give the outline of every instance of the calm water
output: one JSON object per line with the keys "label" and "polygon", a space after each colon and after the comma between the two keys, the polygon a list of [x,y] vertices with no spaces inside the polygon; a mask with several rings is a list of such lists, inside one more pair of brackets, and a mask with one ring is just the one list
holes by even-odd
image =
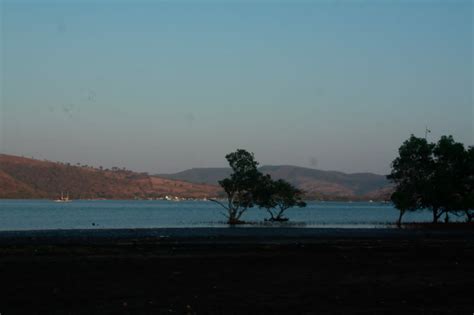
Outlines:
{"label": "calm water", "polygon": [[[221,208],[212,202],[198,201],[175,202],[163,201],[74,201],[70,203],[57,203],[45,200],[0,200],[0,230],[66,229],[127,228],[184,227],[227,227]],[[396,221],[398,213],[390,204],[369,203],[357,202],[352,203],[338,202],[309,202],[307,207],[302,209],[289,209],[286,214],[290,218],[291,226],[302,227],[381,227]],[[266,216],[264,211],[255,208],[250,210],[244,215],[243,220],[256,222],[262,221]],[[429,212],[407,214],[403,220],[420,222],[432,220]]]}

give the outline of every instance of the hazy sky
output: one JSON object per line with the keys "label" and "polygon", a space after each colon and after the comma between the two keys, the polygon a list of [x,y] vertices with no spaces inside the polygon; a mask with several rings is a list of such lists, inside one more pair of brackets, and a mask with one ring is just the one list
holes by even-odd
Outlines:
{"label": "hazy sky", "polygon": [[311,1],[299,2],[262,0],[258,1],[66,1],[2,1],[1,61],[0,152],[56,160],[107,166],[123,166],[137,171],[172,172],[194,167],[225,166],[225,154],[237,148],[252,150],[261,164],[288,164],[345,171],[386,173],[402,141],[412,133],[423,137],[426,124],[433,131],[429,137],[434,141],[442,134],[451,134],[459,141],[472,145],[474,141],[473,120],[473,1]]}

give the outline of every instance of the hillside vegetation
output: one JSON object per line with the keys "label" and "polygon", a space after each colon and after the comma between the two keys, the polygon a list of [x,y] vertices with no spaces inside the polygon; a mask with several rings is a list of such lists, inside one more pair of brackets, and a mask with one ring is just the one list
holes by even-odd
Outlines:
{"label": "hillside vegetation", "polygon": [[74,199],[95,199],[99,198],[114,199],[155,198],[167,195],[195,198],[214,197],[219,194],[220,189],[212,185],[191,183],[179,180],[167,179],[149,175],[145,173],[138,173],[123,169],[113,168],[112,170],[102,169],[86,166],[76,166],[57,162],[43,161],[22,157],[0,154],[0,198],[47,198],[51,199],[58,198],[62,191],[69,192],[70,197]]}

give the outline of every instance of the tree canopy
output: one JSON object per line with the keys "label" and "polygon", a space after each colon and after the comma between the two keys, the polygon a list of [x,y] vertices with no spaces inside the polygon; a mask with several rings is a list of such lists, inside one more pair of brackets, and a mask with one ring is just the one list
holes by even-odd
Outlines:
{"label": "tree canopy", "polygon": [[472,201],[473,191],[473,168],[472,147],[466,150],[463,144],[455,141],[452,136],[442,136],[436,144],[430,143],[425,139],[412,136],[403,143],[399,150],[399,156],[393,161],[391,174],[386,176],[397,186],[391,198],[396,208],[400,210],[399,224],[404,213],[408,211],[415,211],[423,209],[431,209],[433,216],[433,222],[436,223],[444,213],[446,222],[449,221],[449,214],[464,211],[470,222],[473,205]]}
{"label": "tree canopy", "polygon": [[263,180],[257,193],[257,205],[261,208],[265,209],[270,215],[269,221],[286,221],[289,219],[282,216],[287,209],[294,207],[304,207],[307,205],[303,200],[303,191],[295,187],[286,181],[282,179],[274,181],[267,175]]}
{"label": "tree canopy", "polygon": [[258,169],[258,162],[254,159],[254,154],[242,149],[239,149],[234,152],[227,154],[226,158],[232,170],[231,176],[218,182],[226,194],[226,201],[222,202],[218,200],[210,199],[223,207],[226,211],[226,215],[229,224],[235,224],[244,223],[241,219],[242,215],[249,209],[256,205],[267,210],[271,215],[271,221],[283,221],[288,219],[283,217],[284,211],[295,206],[302,207],[306,205],[302,200],[303,192],[284,180],[273,181],[269,174],[264,175]]}
{"label": "tree canopy", "polygon": [[228,154],[226,158],[233,172],[229,177],[219,181],[220,186],[222,187],[227,197],[227,204],[216,200],[211,200],[218,203],[227,210],[228,224],[236,224],[241,223],[240,217],[250,208],[254,206],[254,193],[258,183],[262,175],[258,170],[258,162],[255,161],[254,154],[241,149]]}

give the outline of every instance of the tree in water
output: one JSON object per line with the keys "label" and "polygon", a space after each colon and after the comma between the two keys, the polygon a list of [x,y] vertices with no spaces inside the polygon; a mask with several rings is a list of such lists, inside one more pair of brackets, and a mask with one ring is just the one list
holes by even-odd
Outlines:
{"label": "tree in water", "polygon": [[281,179],[273,181],[269,175],[264,175],[256,191],[256,203],[260,208],[264,209],[269,213],[270,217],[269,221],[275,221],[279,222],[288,221],[288,218],[283,216],[286,210],[293,207],[305,207],[306,203],[302,199],[304,194],[302,190],[298,189],[286,181]]}
{"label": "tree in water", "polygon": [[391,198],[400,213],[398,224],[399,226],[403,215],[407,211],[414,211],[420,209],[431,209],[433,216],[433,223],[437,223],[441,217],[445,215],[445,222],[449,223],[449,214],[465,213],[469,222],[473,220],[474,196],[474,153],[472,147],[466,150],[463,144],[455,141],[452,136],[442,136],[436,144],[428,143],[425,139],[412,136],[399,148],[399,156],[392,162],[392,172],[387,178],[396,184],[396,189]]}
{"label": "tree in water", "polygon": [[465,160],[463,164],[463,171],[462,169],[463,178],[462,182],[463,184],[461,209],[465,214],[468,222],[473,222],[474,216],[474,147],[472,146],[466,150],[465,155]]}
{"label": "tree in water", "polygon": [[[434,145],[428,143],[426,139],[422,138],[418,138],[412,135],[409,139],[405,141],[399,149],[399,155],[392,163],[392,169],[391,174],[386,177],[396,185],[395,190],[391,198],[400,213],[399,220],[396,224],[401,225],[401,220],[406,211],[414,211],[425,208],[430,207],[427,196],[430,194],[429,181],[432,176],[434,168],[434,162],[432,156]],[[433,209],[433,220],[435,223],[439,219],[438,208]]]}
{"label": "tree in water", "polygon": [[391,196],[391,200],[395,206],[399,211],[399,215],[396,225],[401,228],[401,222],[404,215],[407,211],[415,211],[420,209],[420,201],[416,194],[413,193],[413,188],[408,187],[399,185],[396,190]]}
{"label": "tree in water", "polygon": [[434,162],[434,171],[430,178],[428,187],[429,191],[427,203],[431,205],[432,209],[438,209],[438,216],[445,215],[445,222],[449,223],[449,214],[458,212],[462,207],[464,187],[464,179],[466,174],[464,167],[466,159],[466,151],[462,143],[455,142],[452,136],[442,136],[436,145],[433,150]]}
{"label": "tree in water", "polygon": [[258,162],[255,161],[254,154],[241,149],[227,155],[226,158],[233,172],[229,177],[219,181],[220,186],[222,187],[227,197],[227,201],[223,202],[213,199],[210,200],[222,206],[227,211],[226,216],[228,220],[227,222],[232,225],[244,223],[241,219],[242,215],[250,208],[254,207],[254,195],[259,182],[263,176],[258,170]]}

